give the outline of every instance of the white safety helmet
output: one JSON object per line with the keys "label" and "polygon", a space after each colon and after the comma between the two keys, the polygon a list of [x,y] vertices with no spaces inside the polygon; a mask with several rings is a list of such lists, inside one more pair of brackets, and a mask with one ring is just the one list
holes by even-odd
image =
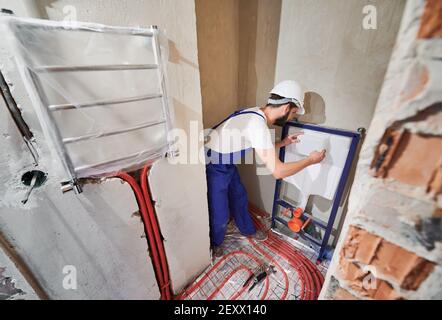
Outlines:
{"label": "white safety helmet", "polygon": [[304,95],[305,93],[302,87],[298,82],[291,80],[286,80],[277,84],[270,92],[270,94],[276,94],[284,98],[282,99],[268,99],[268,104],[282,104],[291,102],[295,103],[298,108],[297,114],[301,115],[305,114],[304,103]]}

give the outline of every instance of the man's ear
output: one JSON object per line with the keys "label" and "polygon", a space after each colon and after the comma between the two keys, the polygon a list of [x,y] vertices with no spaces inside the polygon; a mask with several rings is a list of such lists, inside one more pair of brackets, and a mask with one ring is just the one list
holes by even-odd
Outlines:
{"label": "man's ear", "polygon": [[286,104],[285,104],[281,107],[283,107],[283,111],[285,115],[286,114],[290,111],[290,104],[288,103]]}

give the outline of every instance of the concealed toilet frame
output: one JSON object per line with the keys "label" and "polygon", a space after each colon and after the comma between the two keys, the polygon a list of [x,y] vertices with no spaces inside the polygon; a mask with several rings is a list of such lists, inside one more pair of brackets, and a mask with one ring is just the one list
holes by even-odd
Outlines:
{"label": "concealed toilet frame", "polygon": [[[325,127],[297,122],[287,122],[282,131],[282,135],[281,139],[284,139],[288,134],[290,127],[294,127],[321,132],[333,135],[337,135],[351,138],[351,142],[344,166],[335,194],[329,217],[327,223],[315,217],[310,213],[304,212],[304,217],[310,218],[313,225],[325,230],[324,236],[321,241],[315,238],[306,232],[302,230],[297,234],[314,245],[313,246],[318,255],[318,261],[321,261],[324,257],[328,248],[328,242],[331,234],[338,210],[345,197],[343,197],[345,188],[348,180],[354,158],[358,149],[358,145],[365,130],[361,128],[357,132],[338,129]],[[278,216],[278,212],[279,206],[290,209],[296,209],[296,207],[281,198],[281,194],[282,178],[276,181],[272,214],[272,228],[276,228],[276,222],[281,223],[287,227],[287,221]],[[285,147],[281,147],[279,155],[279,159],[284,163],[285,155]]]}

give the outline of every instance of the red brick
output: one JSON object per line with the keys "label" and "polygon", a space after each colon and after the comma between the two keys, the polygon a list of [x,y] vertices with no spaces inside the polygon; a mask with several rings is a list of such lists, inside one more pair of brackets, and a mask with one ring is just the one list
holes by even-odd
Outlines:
{"label": "red brick", "polygon": [[377,282],[377,289],[372,297],[373,299],[378,300],[395,300],[402,299],[402,298],[393,288],[390,284],[385,281],[379,280]]}
{"label": "red brick", "polygon": [[[359,294],[360,296],[372,299],[381,300],[390,300],[401,299],[401,297],[388,282],[375,278],[374,275],[367,271],[362,270],[356,263],[350,262],[344,258],[341,257],[340,262],[340,266],[338,275],[340,279],[346,281],[348,286],[355,292]],[[351,297],[356,298],[347,291],[343,289],[341,290],[338,289],[334,295],[334,300],[346,300]],[[367,282],[371,280],[371,283]]]}
{"label": "red brick", "polygon": [[[401,140],[404,131],[391,128],[387,128],[377,148],[376,149],[374,157],[371,164],[371,167],[374,171],[374,177],[385,178],[387,172],[391,161],[394,154]],[[380,158],[383,157],[383,160]]]}
{"label": "red brick", "polygon": [[402,287],[409,290],[417,290],[421,284],[428,276],[433,270],[434,266],[434,264],[427,261],[423,259],[421,259],[418,265],[407,275],[402,284]]}
{"label": "red brick", "polygon": [[351,262],[346,259],[342,257],[340,259],[339,274],[340,278],[346,281],[360,281],[366,274],[366,272],[365,272],[358,267],[355,263]]}
{"label": "red brick", "polygon": [[365,264],[369,264],[373,258],[376,251],[382,239],[362,229],[350,225],[350,227],[347,238],[344,244],[342,251],[344,256],[348,259],[353,259],[357,261]]}
{"label": "red brick", "polygon": [[418,33],[418,38],[425,38],[442,37],[442,1],[438,0],[427,0],[424,12],[422,16],[421,21],[420,29]]}
{"label": "red brick", "polygon": [[403,135],[386,171],[386,177],[391,178],[410,185],[427,187],[434,176],[434,172],[440,164],[442,160],[442,154],[435,150],[442,150],[442,137],[438,136],[428,136],[409,133],[404,131]]}
{"label": "red brick", "polygon": [[428,186],[427,192],[429,192],[435,195],[438,195],[442,193],[442,166],[440,166],[434,171],[430,182]]}
{"label": "red brick", "polygon": [[413,74],[414,75],[407,80],[407,85],[400,94],[400,102],[399,106],[408,101],[413,99],[422,93],[426,89],[429,82],[430,75],[428,70],[426,66],[421,65]]}
{"label": "red brick", "polygon": [[384,240],[383,240],[379,247],[371,264],[376,268],[377,275],[387,278],[390,278],[403,288],[409,290],[416,290],[419,286],[427,277],[435,265],[411,252],[397,246]]}
{"label": "red brick", "polygon": [[340,274],[343,280],[352,282],[352,287],[357,289],[362,287],[362,279],[369,274],[359,268],[357,264],[369,265],[373,266],[377,276],[383,278],[389,279],[404,289],[411,290],[416,290],[425,279],[426,279],[433,269],[435,264],[420,257],[415,254],[389,242],[375,235],[355,226],[350,226],[347,237],[344,243],[340,256]]}

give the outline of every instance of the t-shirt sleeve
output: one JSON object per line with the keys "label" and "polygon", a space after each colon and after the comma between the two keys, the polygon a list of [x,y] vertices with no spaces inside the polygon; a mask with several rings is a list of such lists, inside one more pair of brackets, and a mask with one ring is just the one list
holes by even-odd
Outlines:
{"label": "t-shirt sleeve", "polygon": [[247,134],[252,148],[263,149],[267,149],[274,148],[274,144],[270,130],[266,124],[263,119],[257,118],[259,119],[254,119],[250,121],[247,127]]}

